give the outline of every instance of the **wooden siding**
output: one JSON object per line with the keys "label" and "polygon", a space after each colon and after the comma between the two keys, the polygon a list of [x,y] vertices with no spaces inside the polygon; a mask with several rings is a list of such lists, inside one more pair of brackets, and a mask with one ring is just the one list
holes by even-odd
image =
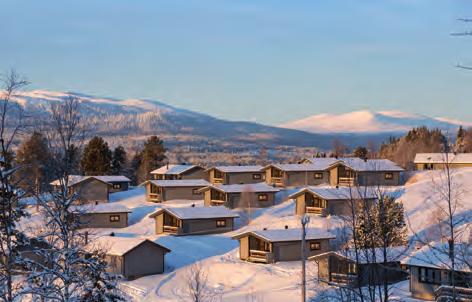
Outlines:
{"label": "wooden siding", "polygon": [[[429,164],[427,163],[416,163],[415,166],[416,170],[437,170],[444,169],[445,165],[440,163]],[[454,169],[461,168],[472,167],[472,163],[452,163],[448,165],[450,166],[449,167]]]}
{"label": "wooden siding", "polygon": [[[112,185],[112,186],[109,187],[109,192],[112,193],[116,192],[127,191],[129,188],[129,182],[110,182]],[[120,186],[120,188],[116,188],[116,190],[113,185],[118,185],[117,184],[121,185]]]}
{"label": "wooden siding", "polygon": [[[82,228],[123,228],[128,226],[128,213],[89,213],[80,215],[79,220]],[[110,218],[112,216],[119,216],[119,221],[111,221]]]}
{"label": "wooden siding", "polygon": [[[223,233],[231,231],[234,229],[234,218],[209,218],[207,219],[195,219],[181,220],[181,227],[178,228],[174,234],[177,235],[187,235],[206,234]],[[155,228],[156,234],[160,234],[165,233],[164,226],[164,213],[160,213],[159,215],[155,216]],[[226,227],[217,227],[216,220],[226,220]]]}
{"label": "wooden siding", "polygon": [[162,248],[150,242],[145,241],[140,245],[133,249],[123,256],[124,260],[124,270],[123,274],[125,278],[131,279],[142,276],[157,274],[160,274],[164,272],[164,264],[165,250]]}
{"label": "wooden siding", "polygon": [[72,187],[72,191],[78,193],[78,203],[101,203],[109,201],[109,185],[103,182],[93,178],[89,178],[73,186]]}
{"label": "wooden siding", "polygon": [[159,201],[153,200],[154,193],[151,193],[151,186],[156,186],[150,183],[145,184],[146,192],[146,198],[148,202],[164,202],[170,200],[182,199],[183,200],[201,200],[205,197],[202,193],[194,194],[194,189],[199,189],[203,188],[202,186],[190,187],[160,187],[162,191],[162,194],[155,194]]}
{"label": "wooden siding", "polygon": [[[209,182],[214,184],[218,184],[218,183],[227,185],[232,184],[248,184],[264,182],[265,175],[264,172],[230,172],[226,173],[222,172],[222,182],[220,182],[214,177],[214,173],[215,169],[210,169],[208,176]],[[259,174],[261,177],[258,179],[253,179],[253,174]]]}

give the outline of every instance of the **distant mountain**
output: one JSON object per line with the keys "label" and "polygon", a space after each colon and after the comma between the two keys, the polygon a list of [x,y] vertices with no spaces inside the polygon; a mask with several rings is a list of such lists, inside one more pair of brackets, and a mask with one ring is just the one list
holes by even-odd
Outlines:
{"label": "distant mountain", "polygon": [[429,117],[424,115],[407,113],[398,111],[381,111],[377,112],[365,111],[357,111],[353,112],[340,114],[320,114],[297,120],[281,125],[281,127],[300,130],[318,134],[349,133],[363,134],[400,133],[404,133],[414,127],[423,126],[430,128],[437,128],[454,131],[461,125],[465,127],[471,127],[472,123],[444,118],[437,118]]}

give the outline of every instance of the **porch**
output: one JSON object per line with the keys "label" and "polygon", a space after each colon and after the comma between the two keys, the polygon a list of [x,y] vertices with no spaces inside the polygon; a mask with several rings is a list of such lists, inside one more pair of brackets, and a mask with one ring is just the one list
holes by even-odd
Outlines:
{"label": "porch", "polygon": [[355,171],[348,168],[342,165],[340,165],[336,168],[337,170],[337,184],[341,186],[356,186],[357,174]]}
{"label": "porch", "polygon": [[264,263],[271,263],[275,260],[273,258],[272,245],[271,243],[255,237],[251,236],[249,238],[249,256],[248,260],[251,262]]}
{"label": "porch", "polygon": [[226,194],[218,190],[212,189],[211,188],[210,197],[210,205],[213,206],[223,206],[226,202],[227,198]]}
{"label": "porch", "polygon": [[322,216],[326,216],[327,214],[326,207],[327,209],[327,201],[311,193],[305,193],[305,212],[308,214],[313,214]]}
{"label": "porch", "polygon": [[155,193],[149,193],[148,196],[148,200],[151,202],[160,203],[162,202],[162,198],[161,194]]}
{"label": "porch", "polygon": [[167,213],[164,213],[163,222],[163,231],[164,233],[173,234],[179,234],[181,230],[182,226],[182,221],[179,219]]}

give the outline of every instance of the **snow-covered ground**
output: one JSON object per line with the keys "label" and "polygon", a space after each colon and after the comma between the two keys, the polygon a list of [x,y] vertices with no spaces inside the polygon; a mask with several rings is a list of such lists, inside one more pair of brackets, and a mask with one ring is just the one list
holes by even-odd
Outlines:
{"label": "snow-covered ground", "polygon": [[[137,301],[185,301],[186,282],[189,266],[196,262],[200,262],[207,272],[209,285],[222,301],[262,301],[281,302],[298,301],[301,264],[297,261],[291,262],[284,262],[268,265],[244,262],[238,259],[238,241],[230,239],[233,235],[246,229],[261,229],[265,227],[271,229],[282,228],[286,225],[290,228],[299,227],[299,217],[295,216],[294,202],[286,197],[294,191],[283,191],[277,194],[277,205],[264,209],[252,209],[250,226],[240,227],[248,218],[246,212],[240,212],[241,218],[236,222],[237,230],[225,234],[175,237],[169,235],[154,235],[154,220],[147,216],[161,206],[188,206],[192,203],[184,201],[171,201],[161,205],[146,202],[143,188],[134,188],[126,192],[115,193],[111,195],[111,202],[123,205],[132,210],[129,219],[129,227],[120,229],[105,229],[95,230],[94,236],[108,235],[113,231],[116,237],[147,237],[157,241],[173,251],[165,256],[166,270],[164,274],[144,277],[131,281],[121,281],[121,288],[127,292],[133,294]],[[433,217],[435,205],[438,201],[434,198],[434,187],[438,187],[439,172],[427,172],[415,173],[405,186],[397,189],[399,199],[403,202],[410,227],[410,235],[414,232],[427,232],[435,223]],[[462,169],[456,171],[455,178],[462,190],[462,204],[458,214],[465,215],[472,211],[472,200],[467,198],[472,190],[472,169]],[[333,231],[337,223],[337,217],[311,217],[310,226]],[[400,301],[417,301],[409,297],[408,280],[395,285],[393,293]],[[313,282],[309,282],[310,295],[315,296],[323,287]],[[316,266],[310,262],[308,269],[309,279],[314,280],[316,275]],[[198,206],[203,206],[203,201],[193,202]],[[34,221],[37,215],[33,214],[31,220]]]}

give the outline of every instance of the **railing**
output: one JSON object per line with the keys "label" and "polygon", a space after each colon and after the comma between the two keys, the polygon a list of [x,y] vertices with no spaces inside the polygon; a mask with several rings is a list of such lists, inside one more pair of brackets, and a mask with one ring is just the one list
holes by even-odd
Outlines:
{"label": "railing", "polygon": [[306,209],[306,213],[310,214],[325,215],[324,210],[324,208],[315,207],[311,207],[307,206]]}
{"label": "railing", "polygon": [[338,184],[339,182],[339,185],[353,186],[355,183],[355,178],[351,177],[339,177]]}
{"label": "railing", "polygon": [[170,226],[164,225],[163,227],[163,231],[167,233],[174,233],[174,234],[178,232],[179,227],[177,226]]}
{"label": "railing", "polygon": [[162,199],[160,194],[152,193],[150,193],[148,199],[149,197],[149,201],[154,202],[161,202]]}
{"label": "railing", "polygon": [[222,200],[213,200],[213,198],[210,202],[211,205],[214,206],[220,206],[224,205],[226,201]]}
{"label": "railing", "polygon": [[[453,290],[452,286],[448,286],[442,285],[435,290],[434,294],[437,302],[441,302],[452,301],[453,291]],[[471,301],[472,299],[472,288],[457,287],[456,285],[455,290],[455,301]]]}
{"label": "railing", "polygon": [[331,273],[331,282],[341,284],[351,284],[355,282],[357,282],[357,275],[347,274],[335,273]]}
{"label": "railing", "polygon": [[271,180],[272,184],[278,185],[281,186],[283,185],[283,178],[281,177],[271,177]]}
{"label": "railing", "polygon": [[267,251],[255,250],[250,250],[249,253],[249,260],[253,261],[254,262],[258,262],[269,263],[270,261],[270,259],[271,253]]}
{"label": "railing", "polygon": [[213,183],[218,184],[222,184],[223,183],[223,179],[221,178],[213,178]]}

